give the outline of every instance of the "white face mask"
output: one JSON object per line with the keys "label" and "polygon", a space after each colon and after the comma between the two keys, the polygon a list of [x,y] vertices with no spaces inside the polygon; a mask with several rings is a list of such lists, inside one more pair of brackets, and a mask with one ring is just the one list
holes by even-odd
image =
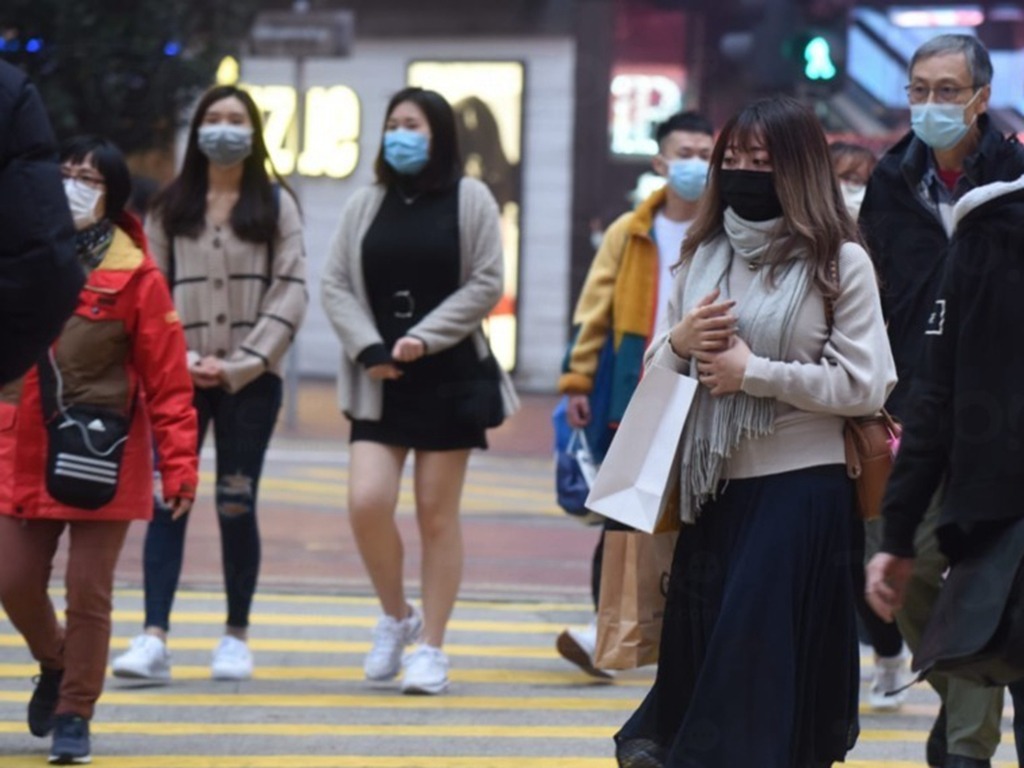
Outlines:
{"label": "white face mask", "polygon": [[97,223],[101,219],[97,212],[98,205],[104,194],[102,190],[88,185],[76,179],[66,178],[64,182],[64,188],[68,201],[70,210],[76,230],[83,230]]}
{"label": "white face mask", "polygon": [[852,218],[856,221],[859,215],[859,212],[864,199],[866,189],[866,185],[845,181],[840,183],[841,190],[846,207]]}

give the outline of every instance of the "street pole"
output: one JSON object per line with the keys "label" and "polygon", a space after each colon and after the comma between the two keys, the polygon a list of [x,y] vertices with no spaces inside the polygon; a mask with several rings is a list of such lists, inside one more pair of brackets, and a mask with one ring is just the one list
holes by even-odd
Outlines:
{"label": "street pole", "polygon": [[[299,55],[295,57],[294,85],[296,97],[296,144],[295,161],[289,182],[301,206],[302,196],[302,176],[299,172],[299,158],[304,141],[305,107],[306,56]],[[295,334],[287,357],[284,386],[285,394],[285,427],[289,430],[294,430],[298,425],[299,347],[299,335]]]}
{"label": "street pole", "polygon": [[[299,168],[299,161],[305,141],[306,105],[306,62],[309,56],[326,57],[341,57],[350,55],[354,33],[354,14],[350,11],[311,11],[309,0],[295,0],[291,11],[265,11],[258,14],[250,33],[250,43],[255,55],[287,57],[294,61],[295,119],[296,138],[295,161],[289,177],[289,182],[301,207],[303,181]],[[286,428],[293,429],[298,425],[299,344],[297,334],[287,354],[284,373],[284,419]]]}

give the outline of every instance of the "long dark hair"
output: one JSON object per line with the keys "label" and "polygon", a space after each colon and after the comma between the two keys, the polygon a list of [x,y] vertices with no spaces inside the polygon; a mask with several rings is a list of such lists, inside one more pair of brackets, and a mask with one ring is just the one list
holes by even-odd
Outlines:
{"label": "long dark hair", "polygon": [[[431,130],[430,156],[425,168],[408,180],[422,191],[450,188],[458,182],[462,175],[462,163],[458,145],[454,112],[448,101],[440,93],[418,87],[407,87],[392,96],[385,111],[384,126],[393,111],[400,103],[407,102],[413,103],[423,111]],[[403,178],[384,160],[383,136],[374,167],[377,183],[391,187]]]}
{"label": "long dark hair", "polygon": [[80,135],[67,140],[60,148],[60,161],[81,164],[90,156],[92,166],[104,177],[105,202],[105,218],[116,223],[120,218],[131,193],[132,187],[131,175],[125,158],[119,147],[111,141],[98,135]]}
{"label": "long dark hair", "polygon": [[758,100],[747,106],[725,124],[712,152],[708,185],[682,247],[682,261],[691,259],[700,245],[722,233],[725,204],[721,197],[719,177],[723,158],[728,147],[746,150],[759,143],[768,151],[772,165],[775,187],[783,209],[783,217],[773,238],[775,244],[766,255],[773,279],[780,266],[790,259],[794,248],[802,246],[813,266],[813,281],[824,296],[834,298],[839,291],[831,276],[830,261],[836,259],[843,242],[860,242],[858,230],[848,213],[833,169],[826,137],[818,119],[810,109],[792,97],[778,96]]}
{"label": "long dark hair", "polygon": [[200,98],[191,120],[182,168],[178,175],[153,201],[153,208],[162,220],[168,236],[197,237],[205,227],[209,161],[198,147],[198,132],[210,105],[227,98],[235,97],[245,106],[253,129],[251,153],[244,161],[239,197],[231,212],[230,223],[235,234],[242,240],[261,243],[272,241],[278,232],[277,213],[270,177],[290,193],[290,189],[270,163],[263,136],[260,112],[248,92],[235,86],[226,85],[212,87]]}

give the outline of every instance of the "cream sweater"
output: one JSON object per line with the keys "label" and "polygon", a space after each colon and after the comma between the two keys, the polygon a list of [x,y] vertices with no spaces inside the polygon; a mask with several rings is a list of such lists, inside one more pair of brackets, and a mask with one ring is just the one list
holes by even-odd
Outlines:
{"label": "cream sweater", "polygon": [[[372,380],[355,358],[366,348],[383,342],[375,324],[364,281],[362,262],[362,242],[384,199],[385,187],[376,184],[356,192],[348,201],[331,244],[322,280],[322,304],[342,344],[338,383],[339,408],[352,419],[380,420],[383,404],[383,382]],[[460,250],[460,287],[410,330],[408,334],[423,340],[429,355],[449,348],[471,335],[479,355],[482,359],[490,351],[480,324],[501,298],[503,287],[503,260],[497,204],[486,185],[465,176],[460,182],[458,207]],[[514,412],[518,404],[511,382],[502,370],[502,391],[506,417]]]}
{"label": "cream sweater", "polygon": [[[841,292],[836,301],[832,334],[828,334],[823,297],[812,285],[796,314],[796,327],[782,361],[751,355],[742,381],[742,390],[751,396],[776,398],[776,414],[773,434],[742,441],[724,466],[723,478],[744,478],[764,476],[813,466],[844,463],[843,418],[870,414],[881,408],[896,381],[895,367],[882,315],[876,276],[869,255],[859,246],[849,242],[841,248],[839,260]],[[648,365],[654,362],[687,375],[690,362],[673,354],[665,332],[653,342],[647,353]],[[755,275],[743,260],[736,258],[729,274],[729,295],[741,303]],[[688,266],[677,273],[668,309],[669,327],[678,323],[689,307],[680,307]]]}
{"label": "cream sweater", "polygon": [[[227,390],[234,394],[267,370],[280,375],[283,359],[303,320],[308,302],[305,280],[305,255],[300,214],[292,196],[282,189],[280,196],[279,232],[274,244],[274,259],[268,285],[267,245],[244,241],[237,237],[229,224],[218,226],[207,225],[197,238],[174,237],[175,274],[174,301],[185,331],[190,364],[204,355],[223,359]],[[145,228],[152,254],[161,270],[167,275],[171,246],[159,216],[149,216]]]}

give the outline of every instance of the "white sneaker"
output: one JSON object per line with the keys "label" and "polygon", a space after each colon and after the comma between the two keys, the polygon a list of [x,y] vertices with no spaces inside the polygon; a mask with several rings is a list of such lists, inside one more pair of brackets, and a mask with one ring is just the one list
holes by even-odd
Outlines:
{"label": "white sneaker", "polygon": [[874,675],[869,692],[869,705],[874,711],[892,712],[900,709],[908,694],[908,690],[903,690],[898,693],[886,695],[890,692],[901,688],[909,682],[906,678],[905,667],[905,658],[902,654],[895,657],[875,657],[875,665]]}
{"label": "white sneaker", "polygon": [[421,643],[404,658],[403,665],[405,669],[401,685],[401,693],[412,694],[438,694],[447,690],[449,683],[447,674],[449,665],[448,659],[441,649]]}
{"label": "white sneaker", "polygon": [[246,642],[232,636],[224,636],[213,653],[211,667],[211,675],[214,680],[246,680],[251,679],[253,672],[253,659]]}
{"label": "white sneaker", "polygon": [[171,680],[170,655],[164,642],[158,637],[148,634],[140,634],[133,639],[128,650],[115,658],[112,662],[112,672],[115,677],[164,682]]}
{"label": "white sneaker", "polygon": [[393,616],[385,615],[380,618],[372,633],[373,644],[364,661],[364,673],[367,680],[378,682],[393,680],[398,674],[402,665],[402,654],[406,646],[417,641],[422,633],[422,616],[415,607],[410,607],[410,614],[405,619],[397,620]]}
{"label": "white sneaker", "polygon": [[594,655],[596,648],[596,622],[592,622],[587,627],[580,629],[567,628],[561,632],[556,641],[556,649],[563,658],[577,666],[589,675],[603,679],[611,679],[614,675],[608,671],[599,669],[594,666]]}

